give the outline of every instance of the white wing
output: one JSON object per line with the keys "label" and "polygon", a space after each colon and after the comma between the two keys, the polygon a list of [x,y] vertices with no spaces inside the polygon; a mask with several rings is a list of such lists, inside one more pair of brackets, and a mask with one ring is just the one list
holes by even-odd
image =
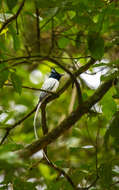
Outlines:
{"label": "white wing", "polygon": [[[59,85],[59,81],[53,78],[48,78],[44,83],[42,87],[41,88],[41,89],[51,91],[53,92],[56,91]],[[40,92],[40,97],[39,95],[40,101],[49,93],[45,92]]]}

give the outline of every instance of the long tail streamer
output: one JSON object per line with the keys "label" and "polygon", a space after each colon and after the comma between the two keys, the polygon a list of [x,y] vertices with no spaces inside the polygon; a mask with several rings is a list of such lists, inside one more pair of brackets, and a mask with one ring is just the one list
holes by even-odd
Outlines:
{"label": "long tail streamer", "polygon": [[37,106],[37,108],[35,113],[33,125],[34,127],[34,132],[36,140],[40,139],[38,137],[36,125],[36,121],[38,116],[39,110],[41,106],[41,105],[46,99],[49,95],[48,93],[41,101],[40,100]]}
{"label": "long tail streamer", "polygon": [[37,128],[36,127],[36,122],[39,111],[40,107],[42,103],[42,102],[41,100],[38,104],[35,114],[34,119],[33,126],[34,124],[34,132],[36,140],[38,140]]}

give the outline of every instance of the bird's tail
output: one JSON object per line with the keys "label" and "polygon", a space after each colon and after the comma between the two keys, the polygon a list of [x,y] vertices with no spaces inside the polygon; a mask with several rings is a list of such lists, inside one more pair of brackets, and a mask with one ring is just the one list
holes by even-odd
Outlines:
{"label": "bird's tail", "polygon": [[34,124],[34,130],[35,138],[38,139],[38,136],[36,126],[36,122],[39,111],[40,107],[42,103],[42,102],[41,100],[38,104],[35,114],[34,119],[33,126]]}
{"label": "bird's tail", "polygon": [[46,94],[46,96],[44,98],[40,100],[37,106],[36,112],[35,113],[33,125],[34,127],[34,132],[36,140],[38,140],[37,130],[36,127],[36,122],[39,111],[40,108],[42,103],[44,102],[49,95],[50,94]]}

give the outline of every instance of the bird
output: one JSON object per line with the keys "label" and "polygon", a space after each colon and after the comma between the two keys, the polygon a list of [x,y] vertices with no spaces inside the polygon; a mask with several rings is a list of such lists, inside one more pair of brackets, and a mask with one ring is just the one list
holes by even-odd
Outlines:
{"label": "bird", "polygon": [[[54,92],[56,91],[59,85],[59,82],[61,78],[61,77],[64,75],[59,73],[53,68],[51,68],[51,72],[48,79],[45,80],[41,88],[43,90]],[[41,91],[39,97],[39,101],[37,105],[37,108],[35,113],[33,125],[34,125],[34,132],[36,140],[38,139],[37,131],[36,126],[36,122],[39,111],[40,108],[45,99],[49,96],[49,93],[47,92]]]}

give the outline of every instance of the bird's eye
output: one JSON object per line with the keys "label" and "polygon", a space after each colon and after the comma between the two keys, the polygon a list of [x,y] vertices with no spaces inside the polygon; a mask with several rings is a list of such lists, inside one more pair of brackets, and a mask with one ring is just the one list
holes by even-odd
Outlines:
{"label": "bird's eye", "polygon": [[52,73],[56,73],[55,69],[52,69]]}

